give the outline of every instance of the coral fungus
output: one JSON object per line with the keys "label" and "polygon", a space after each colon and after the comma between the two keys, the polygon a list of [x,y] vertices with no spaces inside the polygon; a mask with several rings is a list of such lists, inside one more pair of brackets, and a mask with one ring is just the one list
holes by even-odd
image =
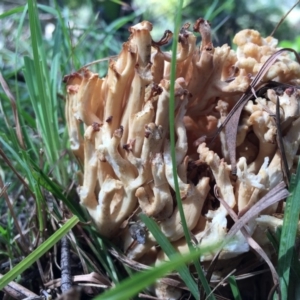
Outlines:
{"label": "coral fungus", "polygon": [[[151,34],[152,24],[144,21],[130,28],[130,36],[116,60],[111,59],[106,77],[102,78],[86,69],[81,70],[65,77],[67,89],[66,115],[72,151],[83,165],[83,180],[79,188],[81,204],[85,206],[101,234],[112,239],[117,236],[126,255],[131,259],[140,260],[157,245],[155,239],[147,229],[142,230],[142,236],[135,234],[131,223],[140,224],[139,214],[143,213],[155,219],[161,230],[179,252],[185,252],[187,248],[179,213],[174,196],[174,178],[172,169],[176,167],[181,199],[188,227],[199,245],[210,245],[224,240],[233,223],[228,222],[228,209],[216,199],[222,198],[237,215],[241,216],[283,180],[288,183],[289,173],[294,170],[300,142],[300,91],[294,86],[300,82],[300,65],[285,52],[278,52],[277,40],[271,37],[262,38],[258,32],[249,29],[239,32],[233,40],[237,47],[236,52],[227,45],[216,47],[212,44],[210,23],[200,18],[194,25],[194,31],[200,32],[202,39],[200,47],[196,46],[196,38],[189,28],[189,24],[184,25],[179,34],[176,61],[175,100],[176,165],[172,166],[169,139],[170,66],[171,54],[160,49],[173,36],[169,30],[159,42],[152,41]],[[259,224],[275,223],[273,215],[278,209],[277,202],[286,196],[286,191],[275,203],[250,219],[246,226],[248,235],[254,236]],[[248,251],[250,247],[240,230],[235,239],[222,246],[221,258],[229,258]],[[231,116],[237,118],[236,128],[223,128]],[[213,252],[201,257],[201,261],[210,260],[220,249],[216,248]],[[152,256],[159,261],[166,259],[161,252]],[[275,55],[273,64],[265,64]],[[232,113],[238,109],[238,116]],[[216,196],[214,186],[219,190]],[[246,100],[241,105],[240,99]]]}

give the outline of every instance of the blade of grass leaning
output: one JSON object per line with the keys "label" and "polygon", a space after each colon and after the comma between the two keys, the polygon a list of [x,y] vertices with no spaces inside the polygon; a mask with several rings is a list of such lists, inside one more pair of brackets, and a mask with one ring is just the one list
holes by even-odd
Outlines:
{"label": "blade of grass leaning", "polygon": [[[191,241],[189,229],[188,229],[180,195],[178,180],[177,175],[176,159],[175,142],[175,90],[176,68],[177,42],[177,37],[179,33],[181,21],[181,15],[183,3],[183,0],[179,0],[178,10],[176,16],[174,35],[172,45],[172,60],[171,64],[170,85],[170,93],[169,116],[170,140],[171,152],[172,164],[174,183],[176,195],[177,204],[180,215],[185,237],[190,250],[194,248]],[[211,296],[208,298],[212,300],[216,298],[211,294],[211,290],[205,276],[200,264],[199,260],[195,260],[194,262],[198,275],[206,294]]]}
{"label": "blade of grass leaning", "polygon": [[195,249],[189,253],[182,255],[178,254],[174,254],[171,261],[165,262],[160,265],[153,268],[144,272],[139,272],[133,275],[132,277],[125,280],[115,287],[94,298],[94,300],[112,300],[129,299],[134,296],[142,290],[154,283],[157,279],[162,277],[169,272],[175,269],[177,269],[181,266],[200,256],[206,252],[210,249],[201,249],[197,248],[199,249]]}
{"label": "blade of grass leaning", "polygon": [[190,243],[190,235],[183,209],[182,203],[180,195],[179,186],[177,175],[176,159],[175,142],[175,91],[176,69],[177,42],[177,38],[181,21],[181,15],[183,0],[179,0],[178,10],[176,19],[175,23],[175,27],[173,40],[172,45],[172,60],[171,64],[170,87],[170,92],[169,115],[170,140],[173,175],[175,188],[177,205],[179,210],[182,224],[185,236],[188,243]]}
{"label": "blade of grass leaning", "polygon": [[[34,88],[29,89],[31,101],[38,109],[35,110],[36,117],[38,120],[39,129],[41,137],[44,143],[47,157],[50,165],[54,163],[59,159],[59,151],[61,147],[59,140],[59,132],[58,123],[56,122],[57,108],[57,97],[51,93],[51,86],[55,81],[49,70],[47,63],[45,50],[44,48],[40,21],[39,20],[36,0],[28,0],[28,4],[29,22],[31,37],[33,57],[33,60],[28,58],[25,62],[25,69],[24,74],[27,84]],[[55,172],[56,178],[61,179],[61,173],[64,169],[64,165],[57,165],[55,168]]]}
{"label": "blade of grass leaning", "polygon": [[[61,36],[60,40],[62,47],[61,46],[59,50],[60,50],[63,66],[61,66],[61,70],[62,74],[68,74],[74,71],[73,66],[72,68],[72,63],[74,63],[74,55],[73,51],[74,51],[72,43],[72,39],[70,30],[69,25],[69,21],[65,14],[62,17],[62,12],[59,6],[58,5],[57,1],[55,1],[55,6],[58,16],[57,30],[55,34],[55,41],[53,54],[58,52],[55,50],[58,45],[57,40],[57,35],[61,34]],[[60,33],[59,32],[60,30],[62,32]],[[67,7],[64,8],[67,9]]]}
{"label": "blade of grass leaning", "polygon": [[89,247],[96,257],[100,264],[105,270],[114,283],[115,284],[119,283],[118,276],[114,276],[117,274],[116,269],[116,265],[111,266],[109,261],[111,258],[103,248],[105,247],[105,246],[102,239],[96,231],[90,226],[86,226],[85,231],[82,229],[78,229],[81,231],[81,235],[85,238],[85,242]]}
{"label": "blade of grass leaning", "polygon": [[[156,223],[148,217],[146,215],[142,214],[143,215],[140,215],[141,220],[145,223],[146,226],[153,235],[158,244],[159,244],[170,260],[174,258],[172,257],[178,253],[176,251],[169,241],[164,235],[161,231]],[[184,265],[179,268],[177,268],[181,278],[185,283],[186,284],[190,291],[196,299],[200,299],[200,296],[198,287],[195,281],[191,275],[187,266]]]}
{"label": "blade of grass leaning", "polygon": [[[39,186],[33,176],[31,166],[32,166],[31,161],[29,157],[29,153],[25,150],[20,147],[18,142],[16,141],[11,145],[0,136],[0,142],[3,146],[14,159],[14,161],[18,163],[18,167],[21,167],[22,173],[24,172],[26,174],[26,178],[31,191],[36,202],[37,207],[38,225],[41,236],[41,238],[44,234],[44,228],[45,222],[44,217],[42,212],[45,202]],[[10,167],[14,165],[10,162],[11,166]],[[3,150],[3,156],[5,154]]]}
{"label": "blade of grass leaning", "polygon": [[81,222],[86,222],[86,220],[82,211],[82,207],[77,203],[68,197],[64,195],[62,188],[59,184],[50,179],[43,171],[39,169],[37,165],[32,162],[32,166],[33,166],[35,170],[32,170],[32,175],[35,179],[38,184],[38,185],[43,187],[48,191],[52,193],[55,197],[63,201],[64,203],[72,213],[78,217]]}
{"label": "blade of grass leaning", "polygon": [[282,299],[288,299],[288,290],[290,278],[291,262],[292,262],[295,242],[296,235],[298,226],[300,207],[300,161],[299,159],[296,175],[292,176],[291,181],[290,188],[291,196],[286,200],[286,204],[285,208],[283,225],[281,234],[278,259],[278,272],[280,279],[280,286]]}
{"label": "blade of grass leaning", "polygon": [[216,9],[219,3],[218,4],[219,0],[214,0],[210,5],[205,14],[204,19],[212,21],[213,17],[212,19],[212,15]]}
{"label": "blade of grass leaning", "polygon": [[74,216],[66,222],[63,226],[54,233],[43,243],[36,249],[32,252],[23,260],[0,279],[0,290],[22,273],[33,264],[48,251],[65,235],[80,221],[76,216]]}
{"label": "blade of grass leaning", "polygon": [[18,13],[22,12],[25,6],[24,4],[23,6],[19,6],[9,10],[1,14],[0,15],[0,19],[3,19],[14,14],[18,14]]}
{"label": "blade of grass leaning", "polygon": [[114,283],[115,284],[119,283],[120,279],[116,268],[115,263],[110,255],[104,242],[102,238],[98,237],[97,240],[101,250],[102,250],[101,252],[102,256],[104,254],[108,265],[110,270],[110,274],[111,278]]}
{"label": "blade of grass leaning", "polygon": [[[208,17],[205,16],[205,19],[207,19],[211,21],[215,19],[219,14],[225,11],[225,12],[230,10],[233,5],[233,1],[229,0],[230,1],[226,1],[219,3],[218,3],[217,7],[215,7],[213,11],[209,11],[209,13],[210,13]],[[215,27],[214,32],[216,29]],[[208,15],[208,13],[205,14]]]}
{"label": "blade of grass leaning", "polygon": [[237,280],[236,282],[235,276],[230,276],[228,279],[229,284],[233,295],[233,299],[236,300],[242,300],[239,290],[239,289],[237,285]]}

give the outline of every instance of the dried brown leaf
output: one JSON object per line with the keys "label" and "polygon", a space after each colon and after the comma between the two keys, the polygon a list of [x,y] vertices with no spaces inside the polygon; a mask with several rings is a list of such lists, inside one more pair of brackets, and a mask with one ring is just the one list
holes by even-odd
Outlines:
{"label": "dried brown leaf", "polygon": [[31,194],[34,199],[35,199],[35,195],[30,189],[28,185],[21,175],[18,172],[14,167],[13,165],[6,155],[4,151],[0,147],[0,155],[9,167],[21,182],[28,190]]}
{"label": "dried brown leaf", "polygon": [[290,48],[283,48],[278,51],[271,56],[264,64],[260,70],[256,75],[246,91],[241,97],[229,113],[224,121],[217,130],[213,139],[225,128],[226,138],[230,159],[231,165],[231,170],[233,174],[236,174],[236,142],[237,130],[240,117],[243,109],[247,102],[252,96],[256,94],[257,89],[261,83],[262,79],[269,69],[280,55],[285,51],[289,51],[295,54],[298,63],[300,63],[300,57],[296,51]]}
{"label": "dried brown leaf", "polygon": [[300,2],[300,1],[297,1],[291,8],[280,20],[270,35],[271,36],[273,36],[274,35],[276,31],[280,26],[289,14]]}
{"label": "dried brown leaf", "polygon": [[8,185],[3,183],[1,176],[0,179],[0,185],[1,191],[0,195],[2,196],[3,193],[6,203],[6,204],[14,221],[16,228],[21,238],[21,247],[24,253],[26,254],[30,253],[29,248],[27,244],[27,241],[23,233],[19,223],[12,204],[6,191]]}
{"label": "dried brown leaf", "polygon": [[240,229],[251,248],[257,252],[264,260],[268,265],[272,274],[274,284],[277,288],[279,282],[279,278],[274,266],[265,252],[249,234],[247,230],[244,226],[252,219],[257,215],[263,210],[268,207],[289,196],[289,192],[285,188],[284,182],[281,182],[269,192],[259,201],[254,205],[246,212],[240,213],[238,217],[233,210],[222,198],[218,197],[217,193],[217,189],[215,187],[215,193],[217,198],[226,209],[231,217],[235,223],[229,231],[223,244],[225,245]]}
{"label": "dried brown leaf", "polygon": [[[83,275],[79,275],[73,276],[72,277],[73,282],[79,283],[81,282],[88,283],[99,286],[99,287],[104,288],[108,288],[112,286],[110,281],[104,276],[100,274],[95,272],[91,272],[91,273]],[[60,278],[49,281],[43,285],[48,288],[55,288],[60,287],[61,283],[61,278]]]}
{"label": "dried brown leaf", "polygon": [[148,266],[132,260],[128,258],[128,257],[123,254],[116,251],[115,249],[111,248],[110,247],[109,252],[120,261],[125,264],[129,267],[137,271],[141,271],[150,269],[152,268]]}
{"label": "dried brown leaf", "polygon": [[[21,285],[13,281],[3,288],[3,292],[7,293],[9,296],[15,299],[23,299],[29,297],[38,297],[38,295],[37,295]],[[2,276],[4,275],[0,274],[0,278],[4,277]]]}

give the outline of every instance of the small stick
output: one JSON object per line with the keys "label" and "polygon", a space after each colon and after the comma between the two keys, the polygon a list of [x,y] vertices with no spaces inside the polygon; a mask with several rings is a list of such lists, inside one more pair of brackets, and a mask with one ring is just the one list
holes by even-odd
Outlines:
{"label": "small stick", "polygon": [[66,293],[68,291],[72,288],[72,277],[71,273],[70,254],[70,245],[67,236],[64,236],[61,240],[61,289],[62,293]]}
{"label": "small stick", "polygon": [[300,1],[297,1],[292,7],[281,19],[274,29],[270,35],[272,37],[274,35],[276,31],[286,18],[289,14],[300,2]]}
{"label": "small stick", "polygon": [[14,221],[14,225],[15,225],[18,232],[21,238],[21,247],[24,252],[24,253],[28,254],[30,252],[28,246],[28,242],[23,234],[22,230],[19,224],[18,220],[14,211],[12,203],[11,203],[7,193],[7,189],[10,184],[8,184],[4,185],[4,184],[1,177],[0,178],[0,186],[1,190],[0,194],[2,197],[2,193],[4,197],[9,210],[12,217]]}
{"label": "small stick", "polygon": [[[13,281],[3,288],[3,291],[11,297],[15,299],[22,299],[32,297],[40,297],[21,285]],[[0,280],[2,276],[3,277],[2,273],[1,275],[0,273]]]}

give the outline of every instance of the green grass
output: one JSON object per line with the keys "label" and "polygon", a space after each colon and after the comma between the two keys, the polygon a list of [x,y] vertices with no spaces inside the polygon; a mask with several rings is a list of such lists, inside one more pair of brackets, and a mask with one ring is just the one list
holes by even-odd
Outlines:
{"label": "green grass", "polygon": [[296,265],[292,263],[296,254],[294,250],[299,218],[300,208],[300,160],[297,168],[297,173],[292,175],[291,179],[290,188],[291,196],[287,199],[285,208],[284,219],[283,225],[281,230],[279,250],[278,257],[278,272],[280,279],[280,287],[282,295],[282,299],[291,299],[289,293],[293,294],[291,290],[289,290],[289,286],[291,281],[300,278],[299,268],[296,272],[296,279],[290,268]]}
{"label": "green grass", "polygon": [[[172,61],[171,65],[170,86],[170,93],[169,116],[169,120],[171,153],[173,174],[176,197],[177,206],[179,210],[180,215],[185,238],[187,242],[190,252],[194,249],[191,240],[189,229],[188,229],[180,195],[179,185],[178,181],[177,172],[175,144],[175,90],[176,68],[177,40],[173,38],[172,47]],[[196,268],[199,280],[207,295],[212,295],[208,298],[212,300],[216,298],[211,294],[211,290],[200,264],[199,259],[195,259],[194,264]],[[178,36],[181,24],[181,13],[183,2],[183,0],[180,0],[178,6],[178,10],[176,14],[175,26],[174,31],[174,36]],[[191,285],[190,289],[192,293],[196,299],[200,298],[200,293],[195,294],[191,288],[195,285],[191,281]],[[167,253],[169,257],[172,253],[172,251]],[[190,282],[189,280],[185,281],[188,287],[189,286],[187,282]]]}
{"label": "green grass", "polygon": [[0,279],[0,290],[2,290],[7,284],[13,280],[31,266],[41,257],[48,251],[65,235],[77,224],[79,220],[76,216],[74,216],[66,222],[60,229],[56,231],[56,233],[52,235],[43,243],[36,249],[32,252],[21,262],[12,269]]}
{"label": "green grass", "polygon": [[[15,24],[15,50],[4,49],[1,60],[10,66],[2,72],[15,99],[9,99],[5,91],[0,89],[1,106],[0,111],[0,171],[6,182],[11,182],[7,193],[13,196],[21,194],[26,200],[33,198],[36,208],[36,214],[30,219],[30,231],[26,247],[20,247],[14,238],[16,234],[12,215],[16,211],[8,212],[5,226],[0,224],[0,260],[22,256],[27,257],[3,276],[0,280],[0,290],[12,280],[22,276],[51,250],[66,233],[71,241],[73,251],[80,257],[84,272],[98,271],[107,274],[107,278],[115,284],[114,288],[98,296],[97,299],[117,299],[134,297],[141,291],[161,277],[173,270],[177,270],[195,299],[206,299],[202,295],[211,293],[211,289],[197,257],[205,250],[196,248],[192,245],[179,194],[176,167],[174,171],[177,204],[181,215],[182,224],[190,252],[180,257],[150,218],[141,217],[171,261],[165,263],[146,272],[135,274],[119,263],[109,254],[110,242],[100,237],[91,224],[86,224],[89,219],[76,200],[76,193],[70,187],[76,179],[77,163],[68,149],[68,138],[65,127],[64,112],[64,89],[61,82],[63,76],[94,60],[116,54],[121,47],[121,42],[116,37],[118,30],[136,18],[139,12],[120,18],[109,24],[105,24],[94,15],[90,23],[70,31],[69,24],[73,21],[67,8],[61,9],[55,4],[55,8],[38,4],[33,0],[29,0],[26,5],[16,7],[0,15],[0,20],[12,19]],[[278,247],[278,269],[282,299],[288,299],[293,292],[291,282],[300,277],[298,264],[294,269],[290,267],[296,260],[294,248],[297,225],[300,208],[300,169],[298,165],[297,173],[293,178],[291,186],[291,196],[287,201],[281,236]],[[171,69],[170,136],[173,166],[175,165],[174,98],[175,62]],[[56,29],[52,40],[48,41],[44,39],[39,15],[40,11],[46,13],[56,20]],[[225,2],[215,10],[219,1],[214,1],[206,12],[206,16],[216,17],[222,9],[228,9],[232,1]],[[180,0],[178,4],[174,30],[176,37],[181,25],[181,8],[184,2]],[[229,283],[234,299],[241,299],[237,283],[234,277],[229,277]],[[107,63],[97,65],[99,75],[104,75]],[[186,265],[187,262],[194,264],[196,272],[192,273]],[[177,42],[175,38],[171,50],[176,53]],[[65,208],[75,216],[71,217],[64,213]],[[25,29],[30,39],[24,43]],[[20,74],[24,75],[24,82],[18,78]],[[30,253],[25,249],[31,247],[35,249]],[[214,294],[210,294],[209,299],[215,299]],[[98,45],[91,50],[90,45]],[[63,203],[63,209],[59,203]]]}

